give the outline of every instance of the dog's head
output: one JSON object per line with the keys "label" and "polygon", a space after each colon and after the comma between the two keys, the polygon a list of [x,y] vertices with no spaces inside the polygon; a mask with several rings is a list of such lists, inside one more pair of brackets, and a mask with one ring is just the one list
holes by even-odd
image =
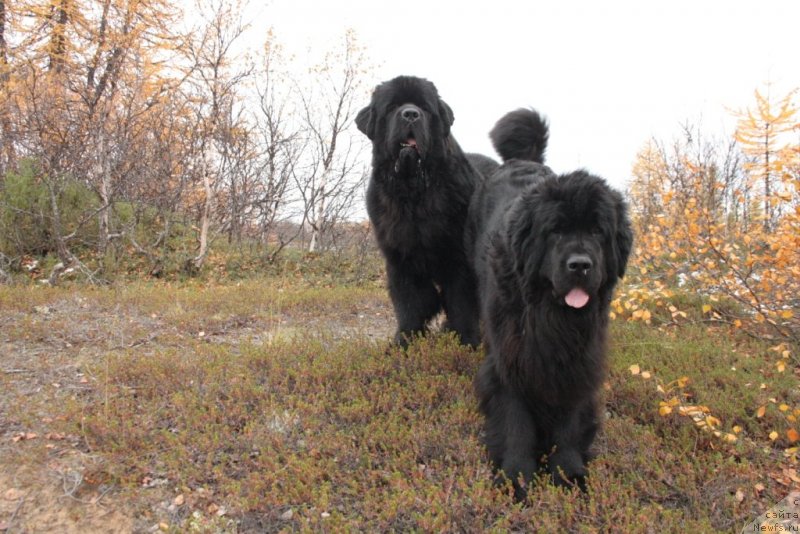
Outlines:
{"label": "dog's head", "polygon": [[524,193],[518,200],[509,216],[509,243],[516,269],[526,293],[545,290],[560,304],[575,309],[583,309],[603,294],[607,294],[624,274],[632,244],[633,236],[625,202],[620,194],[608,186],[602,179],[581,170],[566,175],[548,177]]}
{"label": "dog's head", "polygon": [[435,85],[427,80],[409,76],[400,76],[377,86],[372,95],[370,104],[360,111],[355,120],[358,129],[369,137],[373,144],[373,150],[376,160],[384,162],[396,162],[395,168],[399,169],[433,157],[441,157],[454,120],[452,110],[439,96]]}

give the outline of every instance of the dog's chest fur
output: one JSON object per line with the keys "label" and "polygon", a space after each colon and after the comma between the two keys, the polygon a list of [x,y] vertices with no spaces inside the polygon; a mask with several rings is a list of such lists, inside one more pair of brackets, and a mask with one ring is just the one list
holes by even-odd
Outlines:
{"label": "dog's chest fur", "polygon": [[[387,179],[372,179],[367,192],[367,207],[369,216],[375,227],[376,240],[386,254],[414,262],[423,262],[429,265],[450,261],[463,256],[463,238],[461,234],[466,218],[470,193],[474,188],[474,184],[453,181],[455,173],[444,171],[430,171],[425,181],[416,176],[410,178],[391,176]],[[416,180],[412,188],[403,180]]]}

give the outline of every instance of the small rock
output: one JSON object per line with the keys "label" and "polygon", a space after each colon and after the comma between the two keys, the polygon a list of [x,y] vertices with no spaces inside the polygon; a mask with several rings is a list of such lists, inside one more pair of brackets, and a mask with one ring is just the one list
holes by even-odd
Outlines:
{"label": "small rock", "polygon": [[280,517],[281,520],[288,521],[292,519],[293,515],[293,509],[289,509],[282,513]]}
{"label": "small rock", "polygon": [[24,496],[24,494],[21,490],[14,488],[9,488],[3,495],[3,499],[10,501],[14,501],[18,500]]}

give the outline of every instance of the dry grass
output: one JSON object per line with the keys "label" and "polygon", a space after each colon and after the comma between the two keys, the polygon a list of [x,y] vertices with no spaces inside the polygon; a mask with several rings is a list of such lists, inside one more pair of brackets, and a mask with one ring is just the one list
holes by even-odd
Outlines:
{"label": "dry grass", "polygon": [[[0,288],[0,493],[15,489],[20,500],[0,500],[0,520],[16,531],[37,531],[37,524],[64,525],[62,530],[92,531],[113,513],[121,530],[256,532],[307,530],[420,531],[734,531],[789,493],[781,470],[794,468],[764,432],[781,421],[752,414],[763,396],[798,402],[796,377],[789,372],[770,381],[769,391],[760,390],[766,347],[694,326],[661,330],[639,324],[614,323],[604,431],[598,439],[588,496],[543,485],[532,492],[527,506],[513,504],[506,488],[495,488],[480,440],[481,423],[471,385],[481,356],[440,335],[419,341],[406,353],[385,350],[393,318],[382,287],[320,286],[291,277],[223,284],[137,284],[119,288]],[[708,405],[728,432],[734,424],[744,428],[736,444],[726,444],[677,416],[659,417],[655,377],[667,382],[682,376],[692,379],[683,392],[696,403]],[[628,367],[634,363],[654,374],[649,381],[630,374]]]}

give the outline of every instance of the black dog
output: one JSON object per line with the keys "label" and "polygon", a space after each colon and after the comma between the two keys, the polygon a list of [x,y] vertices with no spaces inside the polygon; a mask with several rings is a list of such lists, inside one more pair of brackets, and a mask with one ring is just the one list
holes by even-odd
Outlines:
{"label": "black dog", "polygon": [[493,465],[513,481],[517,499],[524,499],[528,485],[540,469],[546,467],[556,485],[575,484],[585,490],[586,461],[598,427],[597,394],[603,377],[609,305],[616,282],[624,275],[633,237],[623,197],[599,178],[583,171],[558,176],[541,163],[548,136],[546,123],[532,110],[518,110],[503,117],[490,134],[494,145],[505,162],[476,194],[471,207],[468,240],[475,242],[474,259],[478,276],[487,355],[475,381],[481,409],[486,416],[485,437]]}
{"label": "black dog", "polygon": [[476,282],[464,247],[463,234],[471,195],[482,177],[467,158],[449,131],[454,119],[452,109],[440,98],[434,83],[415,77],[401,76],[376,86],[369,105],[357,113],[356,126],[371,139],[373,148],[372,173],[367,192],[367,211],[374,228],[378,244],[386,260],[389,290],[398,324],[395,342],[405,347],[414,334],[424,332],[429,321],[444,308],[447,316],[446,328],[456,331],[462,343],[475,345],[479,342]]}

